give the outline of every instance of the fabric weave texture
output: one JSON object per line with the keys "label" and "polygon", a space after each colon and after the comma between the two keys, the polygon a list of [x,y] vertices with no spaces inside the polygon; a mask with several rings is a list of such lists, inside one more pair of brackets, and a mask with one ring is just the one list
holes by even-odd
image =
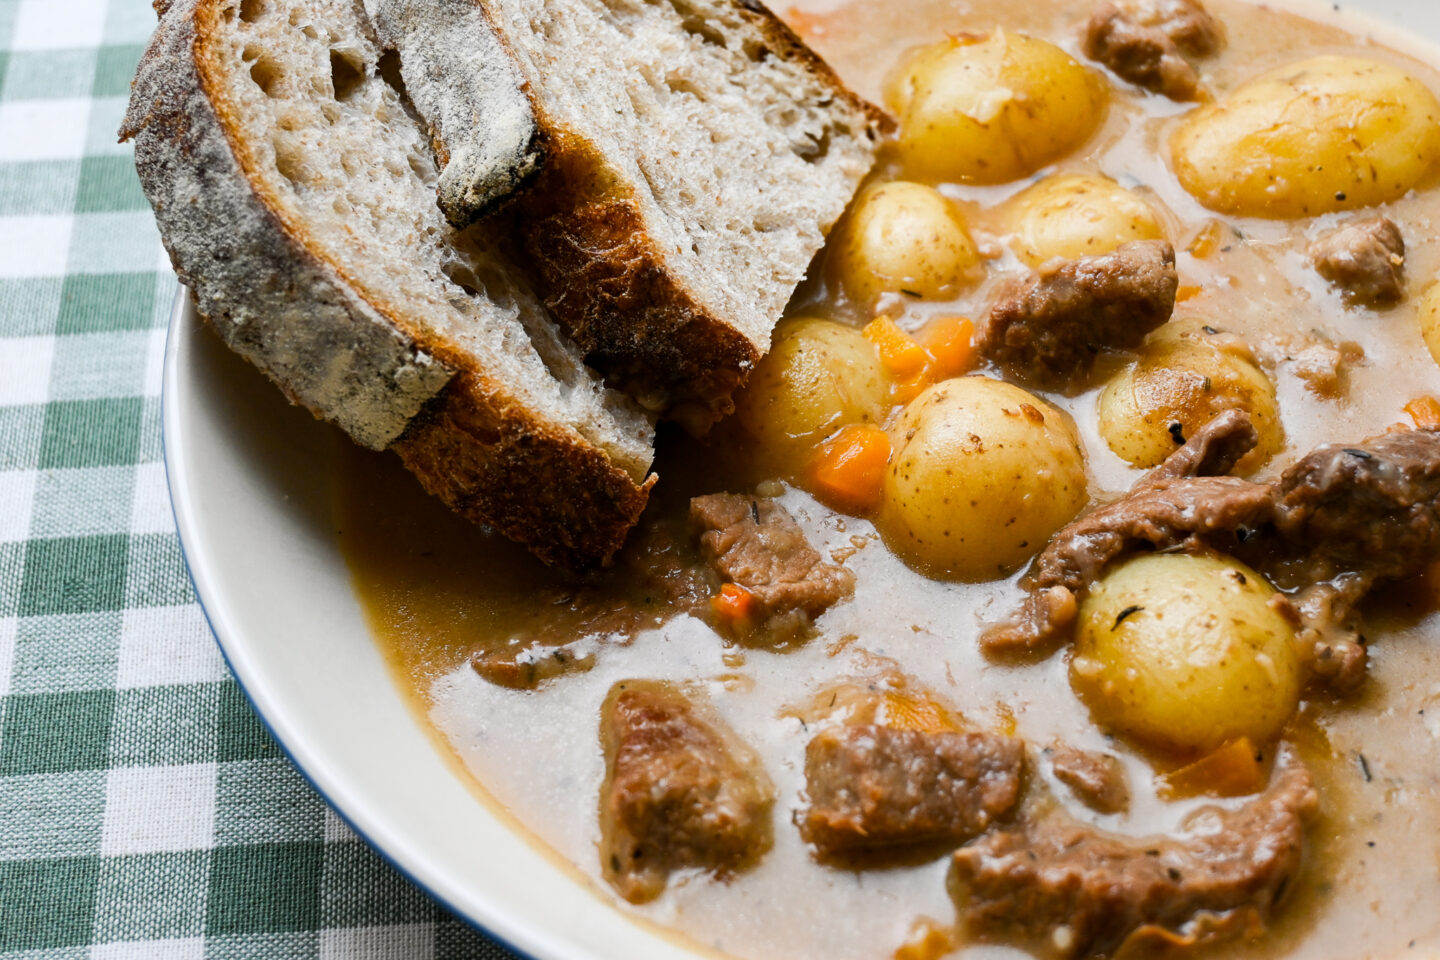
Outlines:
{"label": "fabric weave texture", "polygon": [[159,394],[166,324],[177,285],[125,146],[115,142],[135,66],[156,21],[146,0],[0,0],[0,960],[310,960],[467,960],[511,957],[398,875],[333,813],[285,758],[229,675],[193,593],[175,532],[161,457]]}

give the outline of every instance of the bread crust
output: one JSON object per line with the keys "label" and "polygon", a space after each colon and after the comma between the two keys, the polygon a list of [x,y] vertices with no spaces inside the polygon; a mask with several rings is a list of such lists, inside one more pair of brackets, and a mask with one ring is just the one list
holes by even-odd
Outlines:
{"label": "bread crust", "polygon": [[608,562],[644,507],[653,478],[639,482],[573,429],[538,415],[452,343],[426,341],[418,325],[365,295],[363,288],[307,241],[306,228],[265,186],[242,129],[216,77],[227,66],[206,56],[223,0],[173,0],[141,62],[121,135],[135,140],[137,168],[174,267],[194,295],[198,311],[226,343],[267,374],[291,399],[372,449],[394,448],[427,488],[463,515],[524,544],[545,562],[576,570]]}

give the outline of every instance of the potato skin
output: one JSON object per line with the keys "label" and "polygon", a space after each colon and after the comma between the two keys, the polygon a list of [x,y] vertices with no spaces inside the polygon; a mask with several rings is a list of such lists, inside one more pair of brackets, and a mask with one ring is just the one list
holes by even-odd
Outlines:
{"label": "potato skin", "polygon": [[997,184],[1023,177],[1071,151],[1095,132],[1104,113],[1109,91],[1101,77],[1049,42],[998,29],[986,35],[960,35],[921,50],[903,66],[903,72],[890,88],[890,103],[901,118],[898,150],[908,174],[919,180]]}
{"label": "potato skin", "polygon": [[1269,603],[1275,590],[1257,573],[1227,556],[1146,553],[1111,570],[1091,589],[1081,604],[1071,669],[1072,686],[1091,709],[1096,721],[1149,745],[1182,752],[1206,752],[1242,735],[1263,743],[1275,737],[1297,709],[1304,673],[1291,623]]}
{"label": "potato skin", "polygon": [[1272,70],[1188,116],[1170,138],[1174,171],[1184,188],[1204,205],[1221,213],[1272,218],[1297,218],[1398,200],[1424,177],[1440,154],[1440,100],[1418,80],[1390,65],[1357,57],[1326,55]]}
{"label": "potato skin", "polygon": [[850,299],[869,307],[880,294],[907,291],[925,298],[941,298],[953,294],[979,280],[983,273],[982,259],[955,205],[932,187],[905,181],[892,181],[863,192],[835,238],[836,264],[840,279]]}
{"label": "potato skin", "polygon": [[1435,363],[1440,366],[1440,282],[1436,282],[1426,289],[1419,302],[1417,317],[1423,339]]}
{"label": "potato skin", "polygon": [[1140,468],[1157,466],[1187,438],[1216,415],[1230,408],[1248,411],[1259,434],[1259,444],[1236,465],[1239,473],[1252,472],[1285,447],[1285,437],[1274,386],[1242,339],[1194,318],[1169,322],[1147,338],[1138,359],[1111,379],[1098,399],[1099,432],[1115,455]]}
{"label": "potato skin", "polygon": [[1054,258],[1071,259],[1108,254],[1126,242],[1165,238],[1165,233],[1153,209],[1140,197],[1106,177],[1091,175],[1061,175],[1048,177],[1018,194],[1007,203],[1004,215],[1008,228],[1014,235],[1011,246],[1022,261],[1035,268]]}
{"label": "potato skin", "polygon": [[845,424],[878,421],[889,409],[890,384],[876,350],[857,328],[815,317],[798,317],[782,321],[776,328],[770,352],[759,362],[745,387],[737,394],[734,422],[755,446],[746,456],[786,477],[794,476],[807,460],[814,445]]}
{"label": "potato skin", "polygon": [[1084,459],[1078,439],[1061,411],[1017,386],[977,375],[947,380],[926,389],[909,405],[890,431],[894,453],[884,476],[883,501],[876,523],[887,545],[911,566],[936,579],[982,581],[1007,575],[1040,550],[1054,532],[1071,519],[1087,501]]}

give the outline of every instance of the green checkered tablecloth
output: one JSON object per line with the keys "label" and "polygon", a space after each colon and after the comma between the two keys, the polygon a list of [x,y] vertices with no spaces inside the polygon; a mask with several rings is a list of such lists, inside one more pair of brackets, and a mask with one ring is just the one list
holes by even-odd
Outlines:
{"label": "green checkered tablecloth", "polygon": [[155,20],[146,0],[0,0],[0,959],[9,960],[240,958],[483,958],[507,956],[391,870],[324,805],[280,752],[230,678],[191,590],[173,524],[161,458],[158,396],[166,319],[176,286],[125,146],[115,143],[131,76]]}

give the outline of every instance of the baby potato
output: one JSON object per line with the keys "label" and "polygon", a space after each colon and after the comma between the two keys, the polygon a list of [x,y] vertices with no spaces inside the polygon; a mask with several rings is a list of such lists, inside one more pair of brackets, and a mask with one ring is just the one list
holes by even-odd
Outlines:
{"label": "baby potato", "polygon": [[1424,84],[1396,67],[1359,57],[1326,55],[1272,70],[1188,116],[1171,136],[1173,168],[1183,187],[1207,207],[1228,214],[1275,218],[1295,218],[1389,202],[1403,196],[1423,178],[1440,154],[1440,103]]}
{"label": "baby potato", "polygon": [[1164,230],[1150,206],[1138,196],[1106,177],[1087,175],[1050,176],[1017,195],[1007,203],[1004,214],[1008,229],[1014,234],[1012,246],[1019,258],[1034,268],[1053,258],[1073,259],[1110,253],[1123,244],[1134,241],[1165,238]]}
{"label": "baby potato", "polygon": [[1232,558],[1206,555],[1146,554],[1114,568],[1092,587],[1081,604],[1070,674],[1073,687],[1090,708],[1096,721],[1153,746],[1188,752],[1206,752],[1242,735],[1262,743],[1276,736],[1297,708],[1304,674],[1291,623],[1269,603],[1276,591],[1257,573]]}
{"label": "baby potato", "polygon": [[1023,177],[1073,150],[1093,133],[1103,116],[1108,92],[1098,75],[1049,42],[998,29],[986,35],[961,35],[924,49],[908,61],[900,78],[890,85],[890,100],[900,115],[899,153],[905,169],[916,179],[997,184]]}
{"label": "baby potato", "polygon": [[933,188],[912,182],[895,181],[864,191],[836,239],[837,267],[842,284],[850,298],[869,307],[882,293],[907,291],[929,299],[947,296],[978,280],[983,272],[982,259],[955,205]]}
{"label": "baby potato", "polygon": [[791,476],[804,464],[815,444],[845,424],[875,421],[889,409],[889,385],[877,350],[857,329],[813,316],[787,319],[777,326],[770,351],[757,365],[745,387],[737,394],[734,421],[756,446],[750,455],[759,463],[776,468],[782,476]]}
{"label": "baby potato", "polygon": [[1428,288],[1421,297],[1418,308],[1418,320],[1422,336],[1435,364],[1440,365],[1440,281]]}
{"label": "baby potato", "polygon": [[1098,400],[1098,430],[1113,453],[1141,469],[1156,466],[1197,430],[1221,411],[1239,408],[1248,412],[1259,434],[1259,444],[1237,464],[1239,472],[1251,472],[1284,448],[1285,440],[1274,385],[1260,368],[1246,342],[1195,318],[1170,322],[1150,335],[1141,348],[1139,359],[1117,374],[1105,387]]}
{"label": "baby potato", "polygon": [[926,389],[907,407],[891,431],[894,453],[884,475],[883,498],[876,524],[888,546],[904,560],[927,575],[941,579],[980,581],[1007,575],[1040,550],[1051,535],[1075,515],[1087,500],[1083,453],[1073,429],[1057,409],[1017,386],[976,375],[947,380]]}

